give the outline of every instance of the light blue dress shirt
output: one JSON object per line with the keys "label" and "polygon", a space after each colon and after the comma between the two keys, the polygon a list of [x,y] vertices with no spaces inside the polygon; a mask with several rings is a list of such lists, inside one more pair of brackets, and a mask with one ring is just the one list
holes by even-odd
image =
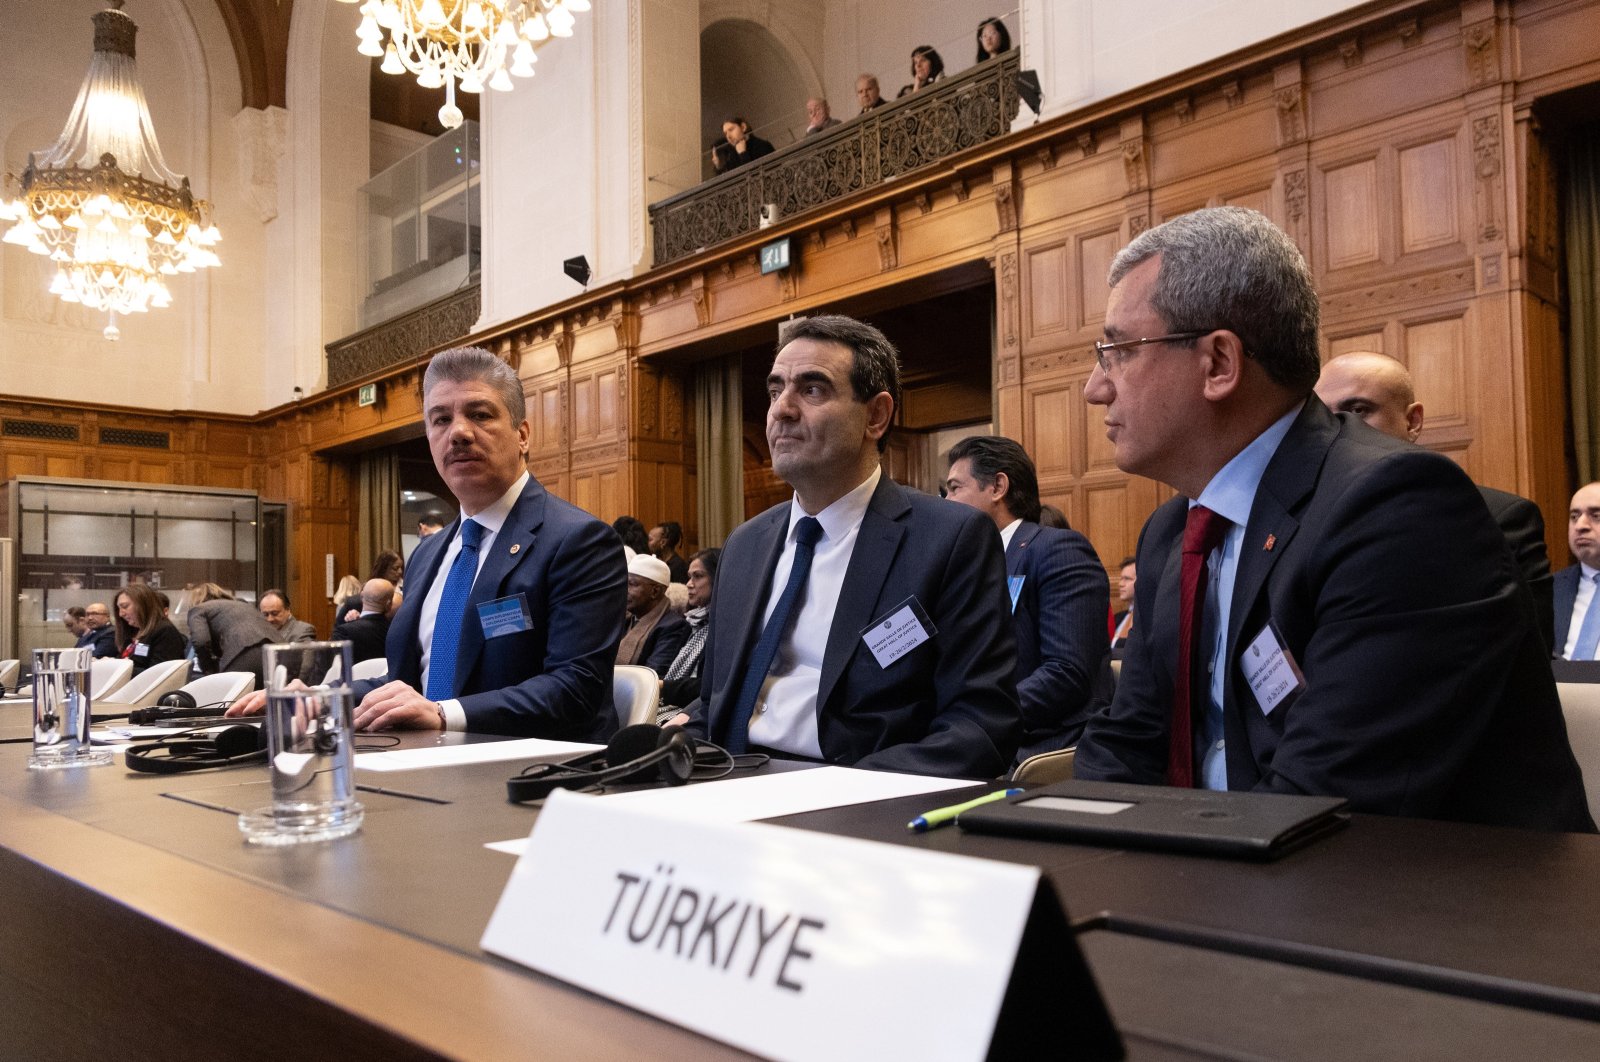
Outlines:
{"label": "light blue dress shirt", "polygon": [[1221,546],[1207,557],[1208,588],[1204,605],[1203,636],[1210,636],[1212,649],[1208,666],[1208,703],[1203,726],[1198,728],[1197,738],[1204,741],[1198,786],[1220,791],[1228,789],[1223,710],[1228,673],[1226,637],[1240,553],[1254,498],[1264,471],[1305,403],[1300,403],[1265,430],[1218,471],[1190,506],[1202,505],[1228,519],[1231,524]]}

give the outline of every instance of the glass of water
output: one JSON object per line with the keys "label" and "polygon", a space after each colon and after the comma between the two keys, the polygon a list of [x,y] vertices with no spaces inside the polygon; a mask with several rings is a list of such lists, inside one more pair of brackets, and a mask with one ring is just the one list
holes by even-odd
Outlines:
{"label": "glass of water", "polygon": [[267,700],[268,763],[273,804],[240,816],[239,827],[249,843],[279,846],[328,840],[353,834],[361,827],[364,809],[356,799],[352,765],[352,647],[348,640],[266,646],[264,653]]}
{"label": "glass of water", "polygon": [[110,764],[113,757],[109,750],[93,748],[90,739],[91,709],[90,668],[93,651],[88,648],[42,649],[33,651],[33,747],[29,762],[30,769],[51,769]]}

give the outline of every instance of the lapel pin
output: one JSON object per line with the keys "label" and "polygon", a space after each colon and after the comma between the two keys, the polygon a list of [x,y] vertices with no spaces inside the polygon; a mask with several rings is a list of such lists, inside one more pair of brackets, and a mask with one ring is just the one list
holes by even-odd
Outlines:
{"label": "lapel pin", "polygon": [[1275,534],[1269,533],[1264,544],[1264,551],[1271,552],[1274,547],[1276,539]]}
{"label": "lapel pin", "polygon": [[520,549],[520,544],[514,543],[509,547],[509,553],[512,555],[516,555]]}

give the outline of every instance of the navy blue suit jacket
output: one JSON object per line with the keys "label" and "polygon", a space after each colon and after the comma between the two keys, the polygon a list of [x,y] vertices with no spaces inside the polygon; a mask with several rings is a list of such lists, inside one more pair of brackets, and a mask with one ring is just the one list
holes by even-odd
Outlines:
{"label": "navy blue suit jacket", "polygon": [[[884,476],[872,496],[855,544],[827,638],[817,700],[819,742],[825,758],[831,763],[923,774],[979,778],[997,777],[1012,763],[1021,727],[1015,688],[1015,643],[1008,615],[1003,553],[993,521],[977,510],[903,488]],[[702,659],[701,697],[689,708],[691,730],[723,742],[750,651],[758,639],[773,572],[786,540],[791,506],[786,501],[736,528],[725,544],[714,591],[708,639]],[[937,630],[933,637],[884,669],[862,641],[862,631],[912,598],[917,599]]]}
{"label": "navy blue suit jacket", "polygon": [[[626,600],[626,568],[620,541],[612,529],[583,510],[549,494],[532,475],[495,539],[473,585],[463,617],[454,678],[454,694],[464,709],[470,731],[561,740],[604,742],[618,726],[610,688]],[[384,681],[402,680],[421,692],[420,613],[449,542],[459,531],[459,518],[443,531],[423,539],[412,556],[404,603],[391,624],[386,645],[389,670]],[[485,639],[477,607],[484,603],[513,596],[522,598],[532,619],[531,630]],[[379,683],[357,683],[358,699]]]}
{"label": "navy blue suit jacket", "polygon": [[1111,691],[1106,617],[1109,610],[1109,585],[1106,572],[1088,540],[1075,531],[1044,527],[1026,520],[1014,532],[1005,553],[1007,579],[1022,579],[1011,614],[1017,643],[1017,688],[1024,730],[1017,759],[1074,745],[1092,711],[1107,702]]}
{"label": "navy blue suit jacket", "polygon": [[1553,624],[1554,628],[1553,655],[1558,657],[1562,655],[1571,632],[1570,625],[1582,569],[1580,565],[1574,564],[1553,575]]}
{"label": "navy blue suit jacket", "polygon": [[1555,641],[1551,623],[1552,609],[1552,578],[1545,540],[1545,527],[1541,512],[1531,500],[1507,492],[1480,486],[1479,490],[1491,515],[1503,533],[1518,568],[1526,581],[1533,596],[1539,629],[1548,649],[1558,655],[1565,640]]}
{"label": "navy blue suit jacket", "polygon": [[[1224,718],[1229,789],[1343,796],[1359,811],[1557,830],[1593,830],[1530,594],[1476,488],[1450,459],[1374,431],[1347,414],[1334,416],[1312,395],[1268,465],[1255,497],[1241,549],[1226,636]],[[1135,625],[1112,706],[1091,720],[1077,748],[1074,777],[1155,784],[1163,782],[1178,635],[1180,549],[1188,500],[1178,496],[1153,513],[1139,538]],[[1241,653],[1271,619],[1303,674],[1307,688],[1265,715],[1240,672]]]}

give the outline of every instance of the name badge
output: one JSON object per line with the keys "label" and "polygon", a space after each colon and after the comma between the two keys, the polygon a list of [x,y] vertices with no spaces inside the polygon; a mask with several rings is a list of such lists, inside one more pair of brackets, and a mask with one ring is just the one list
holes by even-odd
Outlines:
{"label": "name badge", "polygon": [[913,596],[862,631],[862,639],[882,667],[886,669],[896,661],[937,634],[937,629],[918,601]]}
{"label": "name badge", "polygon": [[142,643],[136,642],[134,646],[133,653],[135,656],[142,657],[148,656],[150,649],[149,645]]}
{"label": "name badge", "polygon": [[519,595],[478,604],[477,609],[485,638],[490,639],[531,630],[533,625],[525,598]]}
{"label": "name badge", "polygon": [[1305,680],[1292,655],[1283,646],[1273,625],[1270,621],[1244,650],[1239,661],[1240,670],[1264,715],[1269,715],[1279,706],[1306,688]]}
{"label": "name badge", "polygon": [[1022,575],[1009,577],[1007,582],[1010,599],[1011,611],[1015,612],[1017,605],[1026,577]]}

